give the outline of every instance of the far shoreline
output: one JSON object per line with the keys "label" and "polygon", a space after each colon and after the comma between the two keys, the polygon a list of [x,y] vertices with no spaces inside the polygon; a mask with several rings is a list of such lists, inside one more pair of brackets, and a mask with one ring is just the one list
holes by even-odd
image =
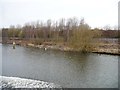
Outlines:
{"label": "far shoreline", "polygon": [[[44,49],[48,50],[46,49],[57,50],[61,51],[74,52],[80,52],[80,51],[73,49],[64,45],[48,45],[46,44],[36,45],[27,41],[28,42],[25,42],[21,40],[16,40],[15,43],[16,41],[16,45],[27,47],[40,48]],[[109,47],[107,48],[108,49],[104,48],[104,44],[101,48],[101,45],[100,48],[97,48],[93,50],[90,52],[87,53],[91,53],[104,54],[109,55],[115,55],[120,56],[120,53],[118,48],[119,46],[118,47],[114,46],[115,47],[117,48],[109,48],[110,45],[108,44],[107,46],[105,43],[106,47]],[[13,41],[9,40],[8,39],[7,43],[4,43],[0,42],[2,44],[13,44]]]}

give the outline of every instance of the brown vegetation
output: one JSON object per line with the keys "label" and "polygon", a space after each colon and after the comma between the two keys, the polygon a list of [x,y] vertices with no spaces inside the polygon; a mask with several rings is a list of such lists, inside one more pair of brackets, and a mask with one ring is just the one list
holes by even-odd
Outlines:
{"label": "brown vegetation", "polygon": [[[18,26],[20,27],[11,26],[6,30],[8,39],[15,40],[19,39],[20,40],[23,42],[31,43],[35,45],[41,45],[46,43],[52,45],[56,45],[58,44],[63,46],[63,45],[72,49],[79,51],[86,52],[90,52],[92,51],[99,46],[98,38],[119,38],[120,36],[118,33],[118,30],[104,30],[96,28],[95,29],[91,29],[89,25],[86,23],[85,23],[84,19],[79,20],[76,18],[70,18],[66,20],[64,19],[62,19],[58,22],[53,22],[50,20],[49,19],[46,23],[40,22],[38,22],[38,21],[31,24],[29,23],[26,24],[22,27]],[[4,37],[7,35],[5,34],[1,35]]]}

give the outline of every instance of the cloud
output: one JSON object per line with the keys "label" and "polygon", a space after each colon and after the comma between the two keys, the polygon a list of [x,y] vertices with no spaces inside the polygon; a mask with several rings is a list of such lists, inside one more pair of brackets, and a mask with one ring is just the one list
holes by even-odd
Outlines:
{"label": "cloud", "polygon": [[48,19],[57,20],[58,20],[63,17],[63,18],[67,18],[75,16],[80,18],[83,17],[84,17],[87,22],[93,27],[98,26],[103,26],[107,24],[113,25],[117,24],[117,20],[118,14],[117,16],[118,7],[117,9],[118,0],[88,0],[90,1],[86,0],[1,0],[0,7],[0,13],[3,13],[1,14],[0,15],[0,19],[2,19],[2,26],[0,26],[0,27],[5,26],[5,27],[10,25],[12,24],[16,25],[17,24],[23,24],[26,22],[40,20],[44,20],[44,21]]}

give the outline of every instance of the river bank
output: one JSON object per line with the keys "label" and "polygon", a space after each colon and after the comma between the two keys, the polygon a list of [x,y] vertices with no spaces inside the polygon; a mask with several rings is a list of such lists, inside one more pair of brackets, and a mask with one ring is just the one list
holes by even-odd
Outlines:
{"label": "river bank", "polygon": [[12,77],[0,76],[0,88],[61,88],[60,85],[55,85],[57,84],[42,81],[35,80],[22,78],[14,77]]}
{"label": "river bank", "polygon": [[[60,43],[54,43],[54,44],[51,42],[45,42],[40,45],[36,45],[30,42],[31,41],[19,40],[14,40],[16,43],[16,45],[24,46],[27,47],[42,48],[46,50],[49,49],[51,49],[63,51],[77,51],[78,53],[78,50],[76,50],[67,46],[67,45]],[[104,42],[103,40],[99,42],[101,43],[95,48],[90,52],[94,53],[105,54],[116,55],[120,55],[119,49],[120,45],[119,45],[118,41],[114,41],[116,42],[112,41],[112,42],[107,40],[108,41],[105,40]],[[13,42],[13,40],[12,40],[8,40],[7,43],[8,44],[12,44]]]}

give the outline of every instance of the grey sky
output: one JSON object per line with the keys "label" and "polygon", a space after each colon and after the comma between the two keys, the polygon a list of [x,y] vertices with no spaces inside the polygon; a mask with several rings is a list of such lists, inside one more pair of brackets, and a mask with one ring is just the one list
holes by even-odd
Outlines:
{"label": "grey sky", "polygon": [[47,19],[56,20],[63,18],[68,19],[66,18],[74,17],[74,16],[79,18],[84,17],[86,22],[92,27],[104,27],[105,25],[109,25],[113,26],[118,24],[118,1],[120,0],[0,0],[0,28],[3,27],[7,27],[11,25],[15,25],[19,24],[22,25],[27,22],[35,21],[40,20],[46,21]]}

